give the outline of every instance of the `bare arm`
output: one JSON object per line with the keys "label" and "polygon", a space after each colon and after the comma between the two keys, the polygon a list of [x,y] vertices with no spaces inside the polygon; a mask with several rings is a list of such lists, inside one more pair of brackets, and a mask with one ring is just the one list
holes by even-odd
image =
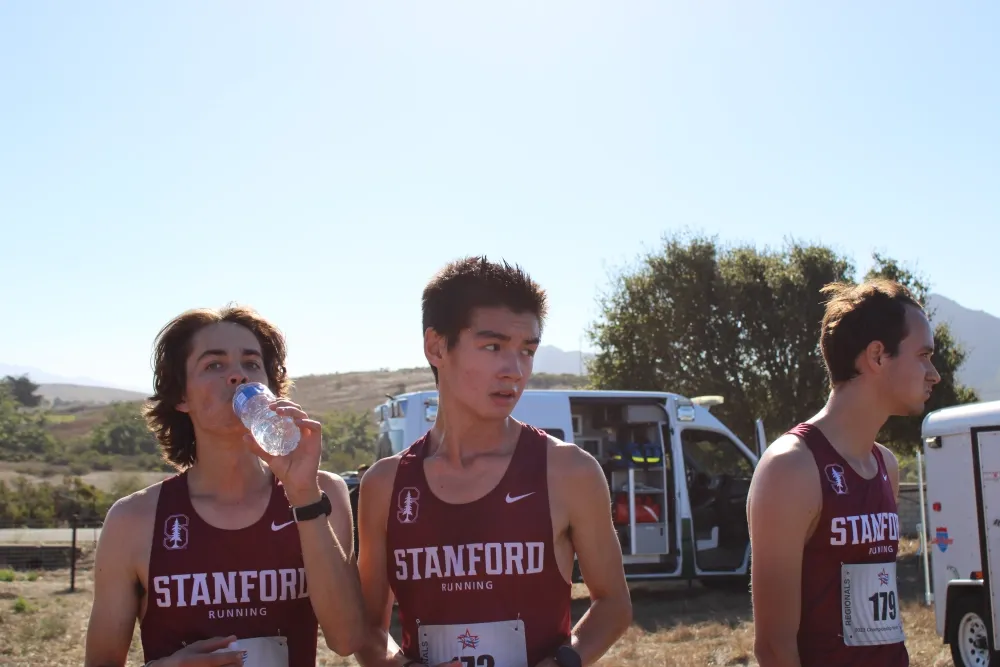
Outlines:
{"label": "bare arm", "polygon": [[116,502],[109,510],[102,528],[95,556],[94,579],[94,596],[87,630],[84,667],[125,667],[140,607],[139,584],[134,560],[133,540],[136,533],[134,529],[136,514],[134,499],[125,498]]}
{"label": "bare arm", "polygon": [[392,614],[393,601],[386,571],[386,528],[390,500],[398,459],[394,457],[377,461],[365,474],[360,484],[358,507],[359,559],[358,565],[364,601],[366,634],[363,648],[357,651],[354,657],[364,667],[390,667],[404,665],[407,661],[388,631]]}
{"label": "bare arm", "polygon": [[815,464],[811,453],[793,436],[784,436],[769,447],[755,470],[748,499],[752,561],[751,582],[755,638],[755,655],[761,667],[801,667],[797,641],[801,609],[801,579],[803,550],[821,506],[821,491]]}
{"label": "bare arm", "polygon": [[[326,520],[316,519],[297,524],[306,574],[309,584],[311,603],[328,647],[341,656],[352,655],[362,643],[364,631],[360,584],[354,562],[353,527],[350,503],[346,483],[338,476],[320,471],[318,475],[319,487],[330,499],[332,511]],[[287,488],[289,503],[298,507],[319,501],[319,491],[299,496]]]}
{"label": "bare arm", "polygon": [[571,632],[571,645],[581,657],[583,665],[594,665],[631,625],[632,607],[624,572],[621,547],[612,522],[610,492],[602,468],[591,455],[575,446],[560,444],[553,449],[550,459],[558,462],[557,495],[568,509],[569,531],[584,581],[590,591],[591,605]]}

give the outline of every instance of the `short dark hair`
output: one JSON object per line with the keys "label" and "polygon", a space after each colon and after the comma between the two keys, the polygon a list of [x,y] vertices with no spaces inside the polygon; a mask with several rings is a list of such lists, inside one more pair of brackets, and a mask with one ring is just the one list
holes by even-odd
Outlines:
{"label": "short dark hair", "polygon": [[192,338],[202,327],[221,322],[228,322],[242,325],[253,333],[260,344],[269,387],[276,396],[285,396],[293,384],[285,369],[286,346],[282,333],[275,326],[249,307],[231,305],[221,309],[192,309],[177,316],[163,327],[156,338],[153,355],[154,377],[154,392],[144,405],[143,414],[150,429],[155,435],[160,445],[164,459],[178,469],[190,467],[196,460],[194,427],[189,415],[175,408],[183,399],[186,388],[186,363],[191,351]]}
{"label": "short dark hair", "polygon": [[[516,313],[532,313],[538,318],[540,329],[543,325],[548,309],[546,292],[517,265],[512,266],[505,261],[491,262],[484,256],[470,256],[452,262],[440,269],[424,288],[422,298],[422,330],[432,329],[445,338],[449,350],[457,344],[461,330],[469,326],[472,312],[475,308],[505,307]],[[432,366],[435,382],[438,378],[438,370]]]}
{"label": "short dark hair", "polygon": [[897,355],[900,343],[908,333],[906,322],[906,307],[911,306],[923,311],[923,307],[909,290],[900,283],[885,278],[873,278],[858,284],[837,281],[826,285],[820,291],[829,297],[826,303],[820,339],[821,350],[831,386],[850,380],[859,374],[856,365],[857,358],[872,341],[881,341],[890,357]]}

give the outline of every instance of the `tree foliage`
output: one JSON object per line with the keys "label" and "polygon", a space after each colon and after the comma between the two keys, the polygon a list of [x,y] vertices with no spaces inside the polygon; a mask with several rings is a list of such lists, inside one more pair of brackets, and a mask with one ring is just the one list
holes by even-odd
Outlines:
{"label": "tree foliage", "polygon": [[[610,291],[601,298],[601,317],[590,327],[589,336],[598,352],[589,367],[592,384],[597,388],[671,391],[690,396],[722,394],[726,402],[712,410],[746,443],[753,445],[753,421],[761,416],[772,437],[819,410],[828,398],[829,388],[818,344],[824,306],[820,288],[831,281],[855,281],[852,261],[821,245],[787,242],[781,250],[758,249],[750,245],[721,246],[715,237],[667,235],[660,249],[645,255],[635,269],[619,274]],[[975,396],[953,378],[965,356],[945,327],[939,327],[936,358],[939,371],[952,382],[953,392],[940,391],[936,401],[962,402]],[[887,434],[896,447],[911,448],[918,443],[919,418],[896,421]],[[926,293],[926,286],[892,260],[876,255],[875,272],[908,280]]]}
{"label": "tree foliage", "polygon": [[360,463],[373,462],[375,458],[376,427],[369,413],[357,411],[330,412],[321,419],[323,426],[323,469],[339,472],[356,468]]}
{"label": "tree foliage", "polygon": [[157,440],[142,417],[139,405],[135,403],[117,403],[112,405],[103,422],[95,428],[91,434],[91,446],[99,454],[133,456],[141,454],[157,454],[159,450]]}
{"label": "tree foliage", "polygon": [[2,382],[9,390],[14,399],[23,407],[32,408],[40,405],[42,398],[34,393],[39,389],[39,385],[32,382],[27,375],[15,376],[8,375],[3,378]]}
{"label": "tree foliage", "polygon": [[48,482],[35,483],[23,477],[18,477],[9,484],[0,480],[0,526],[46,527],[67,526],[76,518],[79,526],[99,525],[115,497],[75,477],[66,477],[59,485]]}
{"label": "tree foliage", "polygon": [[24,461],[42,457],[54,451],[57,446],[55,439],[45,428],[45,414],[21,410],[22,406],[13,393],[10,385],[3,381],[0,385],[0,460],[15,461]]}

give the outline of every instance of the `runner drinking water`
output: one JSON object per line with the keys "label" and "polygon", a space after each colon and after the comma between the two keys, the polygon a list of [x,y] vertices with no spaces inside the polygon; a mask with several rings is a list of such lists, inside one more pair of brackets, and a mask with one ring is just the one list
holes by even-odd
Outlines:
{"label": "runner drinking water", "polygon": [[[262,381],[280,398],[290,388],[285,369],[285,344],[278,329],[248,308],[228,308],[221,311],[197,310],[179,315],[160,332],[155,351],[155,392],[148,405],[147,418],[167,459],[181,472],[116,502],[106,517],[96,553],[94,599],[87,635],[85,665],[89,667],[125,666],[136,620],[140,620],[144,661],[163,667],[206,665],[242,665],[242,648],[250,652],[248,664],[314,667],[319,625],[328,646],[341,655],[354,653],[363,635],[362,599],[353,556],[353,531],[346,485],[340,477],[319,471],[321,426],[293,403],[281,398],[271,408],[294,419],[303,434],[297,448],[288,455],[272,457],[259,448],[232,410],[232,397],[240,383]],[[238,638],[241,650],[226,650]],[[267,656],[264,662],[255,662],[256,655]]]}

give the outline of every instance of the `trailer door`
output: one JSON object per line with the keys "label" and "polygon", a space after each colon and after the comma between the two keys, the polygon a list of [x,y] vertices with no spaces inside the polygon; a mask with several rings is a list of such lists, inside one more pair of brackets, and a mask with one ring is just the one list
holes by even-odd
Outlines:
{"label": "trailer door", "polygon": [[972,429],[973,463],[977,499],[980,547],[982,555],[984,586],[986,591],[987,617],[992,619],[991,638],[991,649],[995,651],[1000,642],[1000,597],[997,592],[1000,587],[1000,425],[993,427]]}

